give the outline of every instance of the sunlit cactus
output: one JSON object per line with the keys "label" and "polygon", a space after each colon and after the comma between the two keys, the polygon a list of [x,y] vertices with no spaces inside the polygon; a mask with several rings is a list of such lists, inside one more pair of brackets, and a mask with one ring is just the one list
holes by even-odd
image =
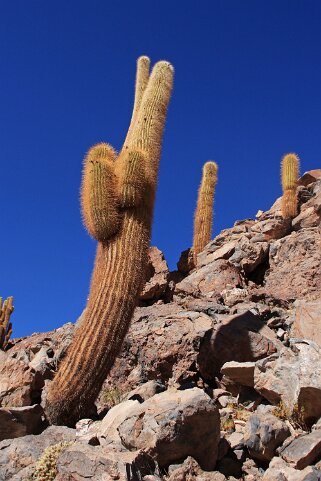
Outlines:
{"label": "sunlit cactus", "polygon": [[299,174],[299,159],[297,155],[293,153],[290,153],[285,155],[282,159],[281,164],[281,173],[283,193],[281,206],[282,214],[283,218],[293,218],[297,216],[298,210],[297,187],[298,180]]}
{"label": "sunlit cactus", "polygon": [[202,179],[198,194],[197,205],[195,213],[194,222],[193,253],[194,264],[197,265],[197,255],[201,252],[211,239],[213,219],[213,208],[215,188],[217,181],[217,175],[218,167],[216,163],[212,161],[204,163]]}
{"label": "sunlit cactus", "polygon": [[99,241],[85,317],[77,330],[72,343],[49,389],[46,406],[47,416],[51,423],[73,425],[79,419],[87,416],[120,349],[128,328],[143,284],[148,263],[148,252],[162,138],[173,79],[173,67],[166,61],[157,62],[149,76],[150,61],[146,56],[138,59],[134,107],[130,126],[122,149],[117,158],[109,144],[99,144],[90,149],[85,160],[82,188],[82,206],[84,222],[90,234]]}
{"label": "sunlit cactus", "polygon": [[12,333],[12,324],[10,321],[10,317],[14,309],[13,304],[13,297],[8,297],[4,302],[0,296],[0,349],[5,350],[8,344],[10,337]]}

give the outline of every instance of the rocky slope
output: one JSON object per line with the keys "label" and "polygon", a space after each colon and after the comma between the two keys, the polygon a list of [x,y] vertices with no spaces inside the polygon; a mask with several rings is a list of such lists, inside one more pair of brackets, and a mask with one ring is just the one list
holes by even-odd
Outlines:
{"label": "rocky slope", "polygon": [[279,198],[268,212],[258,212],[256,220],[247,219],[220,233],[199,256],[197,269],[190,270],[187,252],[183,253],[176,272],[170,272],[162,254],[156,247],[150,250],[150,277],[145,286],[130,329],[121,351],[93,409],[92,418],[79,421],[75,428],[48,426],[42,409],[48,385],[82,318],[74,325],[69,323],[56,330],[13,341],[8,350],[0,353],[0,481],[55,479],[59,481],[83,480],[102,481],[115,480],[222,481],[226,480],[267,481],[321,481],[321,170],[307,172],[301,179],[299,188],[300,214],[291,222],[281,218]]}

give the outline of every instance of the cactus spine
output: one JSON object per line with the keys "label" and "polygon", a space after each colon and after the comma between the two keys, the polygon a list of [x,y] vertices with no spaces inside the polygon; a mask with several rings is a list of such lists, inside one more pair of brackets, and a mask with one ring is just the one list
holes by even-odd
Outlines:
{"label": "cactus spine", "polygon": [[85,159],[82,187],[82,206],[84,222],[90,234],[99,241],[85,317],[75,334],[73,341],[48,391],[46,407],[47,416],[52,423],[72,425],[79,419],[87,416],[120,349],[129,326],[144,278],[151,232],[152,218],[162,138],[168,104],[172,88],[173,68],[168,62],[163,61],[156,63],[149,77],[149,58],[141,57],[138,61],[133,115],[123,148],[117,158],[109,144],[98,144],[90,149]]}
{"label": "cactus spine", "polygon": [[298,209],[297,192],[297,185],[299,174],[299,159],[297,155],[293,153],[290,153],[285,155],[282,159],[281,164],[281,172],[283,193],[281,206],[282,214],[283,218],[292,218],[296,217]]}
{"label": "cactus spine", "polygon": [[193,255],[195,267],[197,264],[197,256],[204,248],[211,239],[213,216],[213,205],[215,188],[217,181],[217,174],[218,168],[216,162],[210,161],[204,164],[201,184],[198,193],[198,197],[194,220]]}
{"label": "cactus spine", "polygon": [[12,333],[12,325],[10,321],[10,317],[14,309],[13,304],[13,297],[9,297],[3,302],[0,296],[0,349],[5,350],[8,344],[9,339]]}

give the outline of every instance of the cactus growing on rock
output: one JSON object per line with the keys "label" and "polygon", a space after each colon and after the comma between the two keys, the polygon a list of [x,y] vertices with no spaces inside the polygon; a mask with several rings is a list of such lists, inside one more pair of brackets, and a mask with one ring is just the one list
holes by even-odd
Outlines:
{"label": "cactus growing on rock", "polygon": [[218,168],[216,162],[210,161],[204,164],[201,184],[198,193],[197,205],[194,220],[194,227],[193,248],[192,246],[194,264],[197,265],[197,256],[204,248],[211,239],[213,216],[213,205],[215,188],[217,181],[217,172]]}
{"label": "cactus growing on rock", "polygon": [[297,185],[299,174],[299,159],[297,155],[293,153],[290,153],[283,156],[281,163],[281,173],[283,193],[281,205],[282,214],[283,218],[292,218],[296,217],[298,209],[297,190]]}
{"label": "cactus growing on rock", "polygon": [[12,325],[10,321],[10,317],[14,309],[13,304],[13,297],[9,297],[3,302],[0,296],[0,349],[5,350],[8,344],[9,339],[12,333]]}
{"label": "cactus growing on rock", "polygon": [[168,104],[172,88],[173,68],[168,62],[163,61],[156,63],[149,77],[149,58],[142,57],[138,60],[133,115],[123,147],[118,157],[108,144],[99,144],[91,148],[85,159],[82,187],[82,206],[84,222],[90,234],[99,241],[85,316],[54,379],[49,388],[46,405],[47,416],[51,423],[73,425],[79,418],[87,416],[120,349],[128,328],[145,276],[155,194],[162,138]]}

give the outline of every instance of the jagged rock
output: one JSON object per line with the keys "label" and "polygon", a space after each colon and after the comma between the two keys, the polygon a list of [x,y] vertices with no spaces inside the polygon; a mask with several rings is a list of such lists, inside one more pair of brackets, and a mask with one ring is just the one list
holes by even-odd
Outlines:
{"label": "jagged rock", "polygon": [[175,294],[180,297],[187,296],[198,296],[208,298],[221,298],[221,292],[229,285],[231,287],[243,287],[243,282],[239,270],[228,261],[223,259],[219,259],[200,268],[195,270],[175,286]]}
{"label": "jagged rock", "polygon": [[282,401],[290,413],[296,405],[304,420],[310,425],[321,416],[321,354],[320,349],[315,343],[308,341],[293,340],[291,344],[293,350],[285,348],[279,353],[274,354],[267,358],[256,362],[254,374],[254,387],[260,393],[270,402],[275,405]]}
{"label": "jagged rock", "polygon": [[268,254],[269,247],[267,242],[253,242],[244,235],[239,241],[236,247],[233,255],[229,258],[229,262],[239,268],[247,274],[253,272],[258,265],[264,262]]}
{"label": "jagged rock", "polygon": [[310,433],[296,438],[289,444],[287,444],[285,448],[280,450],[280,454],[283,459],[292,466],[297,469],[303,469],[308,466],[313,464],[321,458],[321,430],[316,430]]}
{"label": "jagged rock", "polygon": [[166,388],[163,384],[158,381],[154,380],[151,380],[139,386],[138,387],[127,394],[126,399],[130,400],[134,400],[136,399],[140,402],[146,401],[148,399],[157,394],[166,390]]}
{"label": "jagged rock", "polygon": [[0,351],[0,405],[3,407],[17,407],[28,406],[41,401],[41,392],[46,380],[53,376],[55,367],[65,352],[71,340],[75,326],[69,323],[60,328],[48,333],[44,333],[34,334],[26,338],[16,339],[13,346],[6,352]]}
{"label": "jagged rock", "polygon": [[271,460],[269,467],[264,474],[262,481],[320,481],[321,477],[321,472],[314,468],[310,466],[300,471],[295,469],[291,467],[282,459],[276,457]]}
{"label": "jagged rock", "polygon": [[[154,305],[149,307],[137,308],[129,331],[121,352],[117,359],[103,388],[103,392],[111,388],[118,387],[127,393],[148,380],[158,380],[165,385],[169,382],[182,384],[194,379],[197,374],[196,361],[200,344],[206,332],[211,329],[214,323],[213,319],[204,313],[187,310],[175,303],[160,305]],[[104,406],[100,398],[99,405]]]}
{"label": "jagged rock", "polygon": [[295,310],[295,317],[294,322],[291,329],[292,336],[298,338],[309,339],[317,343],[321,348],[321,300],[319,299],[314,301],[302,300],[298,300],[294,302]]}
{"label": "jagged rock", "polygon": [[181,465],[173,465],[169,467],[169,476],[166,481],[227,481],[224,475],[218,472],[204,472],[200,467],[198,463],[189,455]]}
{"label": "jagged rock", "polygon": [[286,438],[290,436],[290,430],[287,424],[283,421],[271,414],[258,414],[256,413],[250,416],[246,424],[244,436],[244,441],[252,458],[264,461],[270,461],[275,454],[276,448],[280,446]]}
{"label": "jagged rock", "polygon": [[253,387],[254,385],[254,374],[255,362],[241,362],[231,361],[224,364],[221,369],[221,373],[226,376],[233,381],[244,386]]}
{"label": "jagged rock", "polygon": [[123,446],[128,449],[143,449],[156,459],[161,468],[167,466],[188,456],[193,456],[203,469],[209,470],[214,469],[216,461],[220,436],[220,425],[218,409],[208,395],[198,388],[194,388],[181,391],[167,391],[154,396],[141,404],[134,406],[123,421],[119,425],[117,429]]}
{"label": "jagged rock", "polygon": [[43,410],[40,405],[34,405],[32,406],[28,406],[12,408],[0,408],[0,441],[11,438],[15,438],[27,435],[28,434],[39,434],[44,423],[42,422]]}
{"label": "jagged rock", "polygon": [[59,426],[51,426],[38,435],[29,435],[14,439],[5,440],[0,442],[0,477],[1,481],[26,481],[25,475],[30,472],[29,466],[33,466],[47,447],[65,441],[75,441],[75,430],[70,428]]}
{"label": "jagged rock", "polygon": [[266,357],[275,352],[284,346],[278,341],[273,331],[266,326],[259,316],[258,316],[247,310],[247,312],[228,317],[223,320],[210,331],[206,335],[201,345],[198,360],[199,370],[202,376],[207,379],[212,379],[220,374],[220,370],[224,363],[231,361],[244,362],[251,362]]}
{"label": "jagged rock", "polygon": [[152,458],[147,454],[141,451],[125,452],[118,452],[108,448],[99,446],[92,446],[84,444],[76,443],[62,451],[57,461],[57,475],[54,481],[81,480],[100,481],[104,479],[108,480],[128,481],[128,479],[140,479],[145,475],[150,474],[155,470],[156,466]]}
{"label": "jagged rock", "polygon": [[265,284],[261,291],[267,296],[286,301],[305,298],[307,295],[312,299],[320,298],[321,294],[321,271],[320,267],[321,263],[320,234],[317,228],[310,228],[298,232],[294,232],[287,236],[270,244],[269,260],[270,268],[265,277]]}
{"label": "jagged rock", "polygon": [[169,270],[166,261],[162,252],[156,247],[150,247],[148,255],[149,255],[149,261],[147,269],[146,282],[140,294],[140,300],[149,301],[155,301],[158,299],[160,299],[165,292],[168,282],[169,274]]}
{"label": "jagged rock", "polygon": [[194,262],[192,251],[191,249],[186,249],[188,250],[185,250],[181,253],[179,261],[177,262],[177,266],[178,270],[181,274],[186,275],[195,267]]}
{"label": "jagged rock", "polygon": [[299,180],[298,183],[300,185],[306,186],[317,181],[319,179],[321,179],[321,169],[314,169],[316,170],[311,170],[304,173]]}

